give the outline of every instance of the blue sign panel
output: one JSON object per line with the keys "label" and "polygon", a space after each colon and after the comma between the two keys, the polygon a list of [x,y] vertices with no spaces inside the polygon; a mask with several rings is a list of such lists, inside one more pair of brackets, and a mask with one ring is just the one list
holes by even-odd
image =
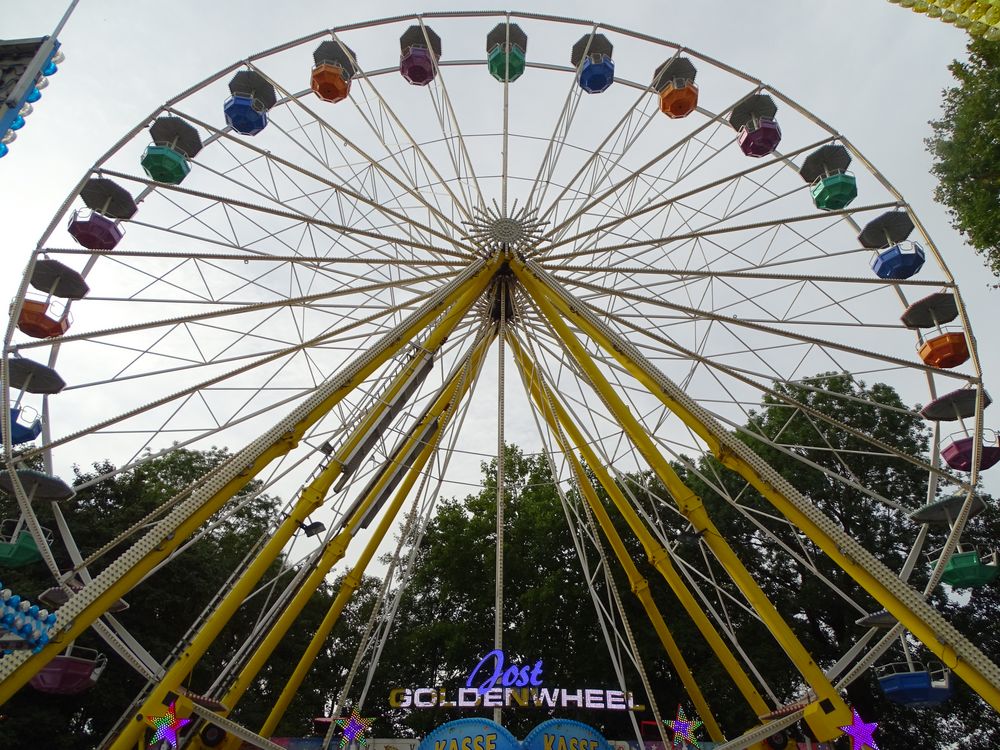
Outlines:
{"label": "blue sign panel", "polygon": [[[421,742],[417,750],[520,750],[521,744],[507,729],[492,721],[479,718],[467,718],[449,722],[440,726],[428,734]],[[605,747],[600,750],[609,750]],[[580,750],[589,750],[587,747]]]}
{"label": "blue sign panel", "polygon": [[577,721],[560,719],[553,719],[540,724],[531,731],[524,740],[521,746],[523,750],[610,750],[610,746],[605,738],[593,728],[583,723]]}

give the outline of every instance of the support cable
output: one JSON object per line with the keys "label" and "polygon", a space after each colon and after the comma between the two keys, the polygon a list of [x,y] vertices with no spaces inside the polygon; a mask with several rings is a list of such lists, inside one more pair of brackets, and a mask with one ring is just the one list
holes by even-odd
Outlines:
{"label": "support cable", "polygon": [[[649,702],[650,708],[664,747],[669,743],[663,723],[648,676],[637,645],[634,634],[609,567],[609,563],[589,503],[581,503],[592,538],[592,542],[598,553],[605,571],[609,590],[622,623],[630,649],[633,655],[633,660]],[[575,470],[577,484],[588,480],[574,456],[572,463]],[[559,423],[555,422],[559,435],[559,441],[564,445],[569,445]],[[545,396],[551,410],[551,395],[546,387]],[[593,586],[593,582],[588,579],[588,586]]]}
{"label": "support cable", "polygon": [[[586,556],[578,537],[583,537],[573,522],[568,499],[556,479],[556,468],[552,454],[553,450],[550,446],[544,451],[553,479],[553,483],[560,498],[569,529],[574,539],[574,543],[596,611],[597,616],[620,686],[623,690],[627,689],[621,662],[617,656],[605,622],[607,618],[588,570]],[[591,540],[600,553],[608,588],[612,592],[626,628],[626,633],[632,652],[633,661],[640,673],[644,688],[647,692],[664,747],[668,744],[659,714],[648,683],[645,670],[641,662],[631,629],[624,617],[624,613],[606,560],[590,515],[589,509],[587,509]],[[641,745],[643,741],[634,713],[630,712],[629,715],[637,741]],[[544,445],[545,439],[537,408],[531,410],[537,428]],[[560,433],[556,443],[566,447],[565,436]],[[528,376],[520,366],[518,370],[524,381]],[[616,636],[621,637],[617,627],[612,623]],[[524,382],[526,392],[530,390],[527,382]],[[587,507],[585,501],[577,504]]]}

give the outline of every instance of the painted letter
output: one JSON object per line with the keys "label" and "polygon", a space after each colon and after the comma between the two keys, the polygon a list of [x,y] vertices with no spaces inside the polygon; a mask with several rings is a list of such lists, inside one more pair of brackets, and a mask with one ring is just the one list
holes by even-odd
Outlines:
{"label": "painted letter", "polygon": [[516,686],[521,687],[526,687],[529,683],[529,668],[526,666],[524,666],[519,669]]}
{"label": "painted letter", "polygon": [[578,690],[572,693],[565,689],[561,689],[562,697],[562,707],[568,707],[571,702],[575,703],[577,707],[582,706],[583,698],[582,691]]}
{"label": "painted letter", "polygon": [[505,688],[505,706],[510,707],[517,706],[524,707],[529,706],[529,697],[527,689]]}
{"label": "painted letter", "polygon": [[554,707],[558,705],[558,698],[560,689],[556,688],[550,690],[545,688],[535,693],[535,698],[534,703],[536,707],[546,707],[544,706]]}
{"label": "painted letter", "polygon": [[[436,705],[437,692],[432,689],[428,688],[419,688],[413,691],[413,705],[417,708],[429,708]],[[425,699],[423,696],[427,696]]]}
{"label": "painted letter", "polygon": [[631,691],[626,693],[626,696],[628,705],[628,709],[635,712],[640,713],[645,711],[645,706],[640,704],[634,704],[634,696]]}
{"label": "painted letter", "polygon": [[405,708],[410,706],[410,689],[403,689],[397,688],[390,691],[389,698],[389,705],[393,708]]}
{"label": "painted letter", "polygon": [[486,654],[478,664],[468,678],[466,686],[472,687],[475,676],[484,665],[491,657],[495,658],[494,670],[491,676],[478,686],[478,693],[482,695],[493,688],[503,673],[504,661],[503,652],[499,649],[495,649]]}
{"label": "painted letter", "polygon": [[530,674],[530,684],[534,686],[540,686],[542,683],[541,677],[542,673],[542,661],[538,660],[535,664]]}

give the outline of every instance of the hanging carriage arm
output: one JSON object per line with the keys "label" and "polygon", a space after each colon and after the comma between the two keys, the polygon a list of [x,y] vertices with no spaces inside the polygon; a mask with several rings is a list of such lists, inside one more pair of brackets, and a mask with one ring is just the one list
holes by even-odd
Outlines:
{"label": "hanging carriage arm", "polygon": [[[364,571],[434,451],[447,424],[460,402],[469,391],[495,337],[491,335],[481,339],[471,350],[465,362],[441,391],[424,417],[411,431],[407,439],[401,444],[398,455],[411,455],[414,448],[418,451],[388,509],[361,556],[342,584],[324,619],[320,624],[260,730],[262,736],[268,737],[274,732],[341,614],[344,607],[359,584]],[[368,493],[372,500],[381,493],[381,482]]]}
{"label": "hanging carriage arm", "polygon": [[[324,549],[308,577],[285,607],[283,612],[247,662],[221,701],[227,708],[227,713],[232,711],[300,613],[313,593],[336,563],[343,558],[347,545],[357,528],[374,509],[373,500],[391,490],[389,474],[416,464],[407,458],[428,439],[427,433],[429,428],[437,429],[436,421],[442,411],[439,401],[447,395],[455,397],[457,380],[463,371],[459,369],[442,387],[437,397],[411,431],[411,439],[401,441],[372,483],[361,493],[356,511],[347,518],[343,529],[324,545]],[[366,562],[375,551],[370,541],[352,571],[363,574]],[[489,342],[481,339],[462,361],[469,362],[481,357]],[[399,508],[392,504],[385,517],[394,517]],[[376,547],[384,533],[380,525],[374,538]]]}

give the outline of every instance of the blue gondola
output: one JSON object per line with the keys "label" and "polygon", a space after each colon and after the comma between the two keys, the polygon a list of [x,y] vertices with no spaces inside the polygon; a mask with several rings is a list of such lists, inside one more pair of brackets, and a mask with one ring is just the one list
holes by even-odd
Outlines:
{"label": "blue gondola", "polygon": [[879,685],[884,695],[893,702],[912,707],[922,707],[939,705],[950,698],[954,692],[951,683],[951,671],[939,663],[932,663],[925,666],[919,663],[898,662],[886,665],[878,669]]}
{"label": "blue gondola", "polygon": [[[13,446],[33,441],[38,438],[42,431],[42,423],[35,410],[13,406],[10,410],[11,438]],[[0,438],[5,438],[2,428],[0,430]]]}
{"label": "blue gondola", "polygon": [[918,273],[925,261],[925,252],[918,243],[905,242],[895,244],[888,248],[877,253],[872,262],[872,268],[876,275],[884,279],[907,279]]}

